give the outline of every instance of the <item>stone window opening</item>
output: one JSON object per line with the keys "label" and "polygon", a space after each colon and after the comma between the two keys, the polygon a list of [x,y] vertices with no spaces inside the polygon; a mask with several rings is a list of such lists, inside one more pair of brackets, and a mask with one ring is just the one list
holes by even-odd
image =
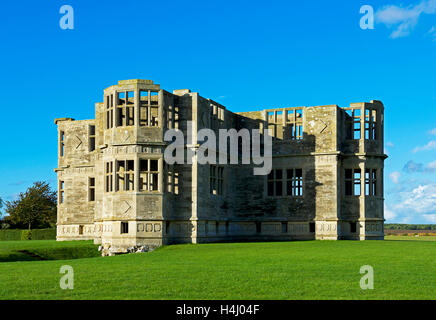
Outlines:
{"label": "stone window opening", "polygon": [[303,109],[287,109],[267,111],[266,116],[267,128],[271,130],[271,134],[274,140],[299,140],[303,139]]}
{"label": "stone window opening", "polygon": [[377,111],[375,110],[371,110],[371,116],[370,121],[371,119],[370,126],[371,131],[370,138],[374,140],[378,138],[377,129]]}
{"label": "stone window opening", "polygon": [[303,196],[303,169],[274,169],[267,175],[267,196],[274,197],[288,196],[297,197]]}
{"label": "stone window opening", "polygon": [[225,109],[211,102],[210,107],[210,126],[212,130],[216,130],[223,127],[225,118]]}
{"label": "stone window opening", "polygon": [[179,172],[177,172],[174,166],[175,165],[167,165],[167,192],[177,195],[179,194]]}
{"label": "stone window opening", "polygon": [[309,225],[309,232],[311,233],[315,233],[315,222],[310,222]]}
{"label": "stone window opening", "polygon": [[168,105],[167,118],[167,125],[168,129],[179,129],[179,107],[173,106],[175,105],[170,105],[169,107]]}
{"label": "stone window opening", "polygon": [[365,169],[365,195],[368,196],[377,196],[377,169]]}
{"label": "stone window opening", "polygon": [[289,127],[290,132],[291,140],[299,140],[303,139],[303,126],[301,125],[297,125],[291,124]]}
{"label": "stone window opening", "polygon": [[282,222],[281,225],[282,229],[282,233],[288,233],[288,223],[286,222]]}
{"label": "stone window opening", "polygon": [[112,94],[106,96],[106,129],[108,129],[113,128],[114,124],[114,95]]}
{"label": "stone window opening", "polygon": [[126,92],[122,91],[124,92],[117,92],[117,105],[121,105],[125,104],[125,100]]}
{"label": "stone window opening", "polygon": [[284,123],[285,121],[284,128],[285,132],[284,133],[284,139],[287,140],[299,140],[303,139],[303,110],[301,109],[296,109],[294,110],[285,110]]}
{"label": "stone window opening", "polygon": [[140,118],[139,125],[142,126],[148,126],[148,109],[149,102],[148,98],[149,94],[149,91],[141,90],[140,91]]}
{"label": "stone window opening", "polygon": [[290,196],[302,196],[303,194],[303,178],[302,169],[287,169],[286,172],[286,185],[287,195]]}
{"label": "stone window opening", "polygon": [[123,92],[117,92],[117,108],[116,106],[117,114],[117,127],[124,126],[133,126],[135,121],[134,120],[135,116],[134,107],[134,91],[125,91]]}
{"label": "stone window opening", "polygon": [[64,195],[65,189],[64,191],[65,186],[65,182],[61,180],[59,182],[59,204],[65,203],[64,202]]}
{"label": "stone window opening", "polygon": [[94,177],[90,177],[88,182],[89,188],[88,186],[89,192],[88,201],[91,202],[95,201],[95,179]]}
{"label": "stone window opening", "polygon": [[279,115],[281,119],[283,111],[268,111],[267,114],[267,128],[273,140],[283,140],[283,122],[279,117]]}
{"label": "stone window opening", "polygon": [[219,223],[217,220],[215,223],[215,233],[218,234],[219,234]]}
{"label": "stone window opening", "polygon": [[140,90],[140,115],[139,126],[146,126],[159,127],[159,93],[155,91],[145,90]]}
{"label": "stone window opening", "polygon": [[218,112],[217,115],[219,121],[224,122],[225,118],[225,109],[221,107],[218,106],[217,111]]}
{"label": "stone window opening", "polygon": [[359,109],[346,109],[347,118],[346,121],[346,135],[347,139],[358,140],[362,139],[361,138],[361,110]]}
{"label": "stone window opening", "polygon": [[96,132],[95,125],[90,125],[88,129],[89,141],[89,152],[91,152],[95,150],[96,146]]}
{"label": "stone window opening", "polygon": [[116,163],[116,174],[115,191],[133,191],[134,189],[134,160],[117,160]]}
{"label": "stone window opening", "polygon": [[140,175],[139,187],[140,191],[159,191],[159,160],[149,159],[140,159],[139,173]]}
{"label": "stone window opening", "polygon": [[167,192],[169,193],[173,193],[173,171],[170,165],[168,165],[167,168]]}
{"label": "stone window opening", "polygon": [[357,223],[355,222],[350,222],[350,232],[352,233],[356,233],[357,231]]}
{"label": "stone window opening", "polygon": [[360,196],[361,194],[361,169],[345,169],[345,195],[350,196]]}
{"label": "stone window opening", "polygon": [[212,165],[210,165],[210,173],[209,177],[210,187],[210,193],[214,195],[221,195],[223,194],[224,174],[224,167],[220,166]]}
{"label": "stone window opening", "polygon": [[121,222],[120,231],[121,234],[128,234],[129,232],[129,226],[128,222]]}
{"label": "stone window opening", "polygon": [[83,225],[79,225],[78,232],[79,230],[79,235],[83,235],[84,226]]}
{"label": "stone window opening", "polygon": [[377,112],[378,111],[370,109],[366,109],[365,112],[365,139],[369,140],[373,140],[377,139],[377,132],[376,128],[377,122],[376,124]]}
{"label": "stone window opening", "polygon": [[255,222],[256,226],[256,233],[260,234],[262,231],[262,223],[258,221],[259,222]]}
{"label": "stone window opening", "polygon": [[63,157],[65,153],[65,133],[64,131],[60,131],[60,141],[59,143],[60,157]]}
{"label": "stone window opening", "polygon": [[105,188],[106,192],[112,192],[113,190],[113,162],[107,162],[105,167],[105,183],[106,187]]}
{"label": "stone window opening", "polygon": [[283,170],[281,169],[273,169],[268,175],[268,196],[282,196],[283,194]]}

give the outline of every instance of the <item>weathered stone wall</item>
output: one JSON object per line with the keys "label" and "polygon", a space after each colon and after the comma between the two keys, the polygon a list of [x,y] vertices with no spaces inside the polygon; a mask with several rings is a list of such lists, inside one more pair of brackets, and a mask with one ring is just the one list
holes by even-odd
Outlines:
{"label": "weathered stone wall", "polygon": [[95,202],[90,202],[88,191],[89,177],[94,177],[94,165],[96,156],[95,152],[89,152],[89,126],[95,124],[94,120],[73,121],[72,119],[68,119],[58,121],[59,143],[61,131],[64,135],[64,139],[63,156],[61,156],[61,147],[59,147],[58,176],[58,185],[59,189],[63,184],[63,197],[59,196],[58,205],[58,225],[66,227],[57,229],[57,236],[59,240],[80,239],[92,239],[95,237],[89,232],[84,231],[89,229],[84,227],[94,224]]}

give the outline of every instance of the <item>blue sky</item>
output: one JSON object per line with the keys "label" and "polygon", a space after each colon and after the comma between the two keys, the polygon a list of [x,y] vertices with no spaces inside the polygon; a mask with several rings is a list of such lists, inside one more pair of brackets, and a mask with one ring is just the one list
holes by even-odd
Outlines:
{"label": "blue sky", "polygon": [[[0,131],[3,146],[0,150],[0,197],[9,201],[36,180],[47,180],[54,184],[56,176],[53,170],[57,164],[57,136],[53,118],[66,116],[78,119],[94,118],[94,103],[102,101],[103,89],[122,79],[140,78],[153,80],[167,90],[187,88],[220,102],[233,111],[245,111],[272,107],[333,104],[345,106],[352,102],[382,100],[385,105],[385,145],[389,158],[385,163],[386,222],[436,223],[436,118],[434,114],[436,105],[436,0],[414,1],[267,1],[124,1],[3,1],[0,7],[0,57],[1,75],[0,80],[2,120]],[[61,30],[59,8],[66,3],[74,8],[74,30]],[[358,26],[362,15],[359,11],[362,5],[372,5],[375,13],[375,28],[363,30]]]}

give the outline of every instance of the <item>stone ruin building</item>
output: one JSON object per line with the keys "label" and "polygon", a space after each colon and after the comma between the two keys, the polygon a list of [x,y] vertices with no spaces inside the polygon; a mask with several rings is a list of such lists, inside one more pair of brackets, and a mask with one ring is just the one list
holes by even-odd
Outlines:
{"label": "stone ruin building", "polygon": [[[168,244],[228,241],[280,241],[320,239],[353,239],[360,240],[384,238],[383,191],[383,168],[384,162],[383,135],[384,105],[375,99],[368,103],[352,103],[349,107],[341,108],[336,105],[309,107],[287,107],[248,112],[233,113],[220,104],[187,89],[168,92],[150,80],[125,80],[104,90],[103,102],[95,104],[95,119],[75,121],[72,117],[55,119],[58,131],[58,198],[57,240],[78,240],[91,239],[102,246],[103,255],[127,252],[136,248],[146,249]],[[197,128],[226,129],[270,129],[273,137],[272,158],[272,169],[269,175],[253,175],[253,165],[199,164],[194,158],[192,164],[167,164],[163,158],[165,147],[170,143],[164,140],[165,130],[176,128],[187,134],[187,121],[193,121]],[[196,149],[200,146],[194,144],[186,147]]]}

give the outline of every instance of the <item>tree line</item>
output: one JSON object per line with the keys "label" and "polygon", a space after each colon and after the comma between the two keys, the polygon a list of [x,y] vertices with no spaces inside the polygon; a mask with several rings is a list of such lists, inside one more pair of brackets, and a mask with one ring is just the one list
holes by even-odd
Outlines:
{"label": "tree line", "polygon": [[384,228],[386,229],[384,230],[436,230],[436,224],[385,224]]}

